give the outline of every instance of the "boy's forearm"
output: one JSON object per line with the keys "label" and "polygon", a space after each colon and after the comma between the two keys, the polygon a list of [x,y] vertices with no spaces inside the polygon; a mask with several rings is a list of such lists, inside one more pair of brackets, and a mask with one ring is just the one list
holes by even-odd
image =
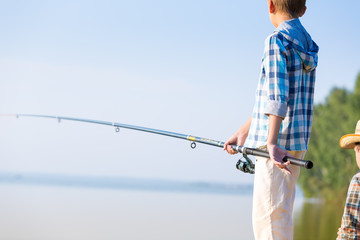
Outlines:
{"label": "boy's forearm", "polygon": [[238,153],[229,145],[238,145],[242,146],[244,144],[249,132],[250,126],[252,121],[252,117],[250,117],[232,136],[225,142],[224,146],[224,150],[225,150],[230,154],[234,154]]}
{"label": "boy's forearm", "polygon": [[285,162],[283,162],[284,156],[288,156],[288,152],[284,149],[280,148],[278,145],[278,137],[281,126],[281,125],[283,118],[280,117],[275,115],[268,115],[269,119],[269,126],[267,144],[267,148],[269,152],[270,158],[276,166],[290,174],[291,174],[291,172],[287,167],[290,163],[289,161]]}
{"label": "boy's forearm", "polygon": [[269,130],[268,134],[267,145],[275,145],[277,146],[278,141],[278,137],[281,125],[283,119],[280,117],[273,115],[269,115]]}
{"label": "boy's forearm", "polygon": [[244,135],[242,136],[247,136],[249,132],[250,126],[252,121],[252,117],[251,117],[238,129],[238,133]]}
{"label": "boy's forearm", "polygon": [[235,133],[237,137],[239,137],[243,138],[243,143],[249,134],[249,131],[252,119],[252,117],[250,117]]}

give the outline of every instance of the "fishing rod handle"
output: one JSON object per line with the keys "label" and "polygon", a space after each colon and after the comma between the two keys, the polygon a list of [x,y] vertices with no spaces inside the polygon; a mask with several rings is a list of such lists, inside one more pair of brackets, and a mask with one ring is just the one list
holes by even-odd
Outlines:
{"label": "fishing rod handle", "polygon": [[[290,164],[306,168],[306,169],[310,169],[313,167],[313,163],[312,162],[308,160],[304,160],[286,156],[282,159],[284,163],[285,162],[290,161]],[[240,147],[241,152],[245,154],[257,156],[266,158],[270,158],[270,156],[268,152],[267,151],[251,148],[242,147],[241,149]],[[238,147],[237,149],[239,149]]]}

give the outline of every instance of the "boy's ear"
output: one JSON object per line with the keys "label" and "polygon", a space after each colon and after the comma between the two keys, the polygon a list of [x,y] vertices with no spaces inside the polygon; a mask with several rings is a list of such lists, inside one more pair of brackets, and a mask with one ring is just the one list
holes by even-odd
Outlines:
{"label": "boy's ear", "polygon": [[271,14],[275,13],[275,7],[272,1],[273,0],[268,0],[269,13]]}
{"label": "boy's ear", "polygon": [[305,6],[302,12],[299,17],[301,17],[305,14],[307,7]]}

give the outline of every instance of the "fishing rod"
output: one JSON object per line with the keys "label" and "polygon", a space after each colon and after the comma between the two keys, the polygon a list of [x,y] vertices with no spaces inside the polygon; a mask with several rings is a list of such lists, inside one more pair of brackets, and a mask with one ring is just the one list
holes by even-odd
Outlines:
{"label": "fishing rod", "polygon": [[[113,122],[86,119],[67,117],[46,115],[26,114],[7,114],[5,115],[0,115],[1,116],[13,116],[17,118],[22,117],[26,117],[47,118],[56,119],[59,123],[63,120],[83,122],[105,125],[115,127],[115,131],[119,132],[121,128],[129,129],[133,130],[140,131],[172,137],[191,141],[191,147],[193,150],[196,146],[196,143],[200,143],[223,148],[225,143],[225,142],[184,134],[167,131],[144,127],[132,125]],[[237,162],[236,167],[237,169],[246,173],[255,174],[255,165],[248,156],[249,155],[257,156],[266,158],[270,158],[269,153],[266,151],[253,148],[249,148],[237,145],[231,145],[232,149],[240,153],[244,156]],[[285,156],[282,160],[285,162],[289,161],[291,165],[296,165],[307,169],[311,169],[313,167],[313,163],[311,161],[294,158]]]}

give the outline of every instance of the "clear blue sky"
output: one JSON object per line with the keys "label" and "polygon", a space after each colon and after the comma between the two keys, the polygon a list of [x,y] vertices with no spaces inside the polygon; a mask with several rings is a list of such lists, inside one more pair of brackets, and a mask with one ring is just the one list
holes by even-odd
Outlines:
{"label": "clear blue sky", "polygon": [[[144,0],[120,1],[0,1],[0,113],[29,113],[68,116],[118,122],[145,126],[221,140],[226,140],[250,115],[259,74],[264,40],[274,29],[268,18],[266,1],[162,0]],[[235,171],[236,157],[225,154],[222,150],[200,144],[196,150],[190,150],[190,143],[180,140],[123,130],[118,135],[109,127],[66,122],[59,125],[55,121],[34,119],[0,119],[0,147],[1,171],[51,172],[191,180],[234,182],[248,182],[253,178]],[[333,87],[345,87],[350,90],[360,69],[359,57],[360,21],[360,2],[355,0],[335,1],[307,1],[308,11],[301,20],[320,48],[315,100],[321,103]]]}

